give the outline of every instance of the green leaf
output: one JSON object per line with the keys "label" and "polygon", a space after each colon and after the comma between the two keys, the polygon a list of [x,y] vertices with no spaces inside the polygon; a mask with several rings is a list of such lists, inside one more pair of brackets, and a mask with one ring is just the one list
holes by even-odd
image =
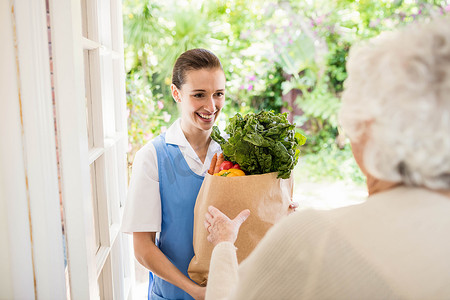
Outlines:
{"label": "green leaf", "polygon": [[221,136],[218,128],[214,125],[211,138],[220,144],[224,155],[229,160],[238,163],[247,174],[262,174],[272,172],[278,172],[278,178],[289,178],[291,172],[298,161],[300,151],[299,147],[305,143],[306,139],[302,134],[295,132],[295,126],[288,122],[286,113],[279,114],[269,111],[262,111],[258,113],[250,113],[244,116],[237,114],[229,119],[225,131],[230,135],[227,141]]}

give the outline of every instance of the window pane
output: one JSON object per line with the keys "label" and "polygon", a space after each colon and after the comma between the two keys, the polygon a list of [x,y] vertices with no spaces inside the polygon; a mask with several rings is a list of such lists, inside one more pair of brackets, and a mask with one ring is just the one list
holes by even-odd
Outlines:
{"label": "window pane", "polygon": [[100,240],[99,220],[98,219],[98,201],[96,183],[96,164],[95,162],[90,165],[90,168],[91,196],[93,208],[93,217],[95,236],[95,253],[97,253],[101,245]]}
{"label": "window pane", "polygon": [[99,0],[98,4],[99,6],[98,12],[99,16],[99,30],[100,40],[101,44],[105,46],[110,49],[111,49],[112,45],[111,36],[111,19],[110,21],[111,15],[110,13],[111,9],[111,5],[110,0]]}
{"label": "window pane", "polygon": [[84,56],[84,63],[85,85],[85,96],[86,118],[86,122],[88,138],[88,144],[90,150],[94,145],[93,137],[92,118],[92,109],[91,92],[90,69],[90,55],[88,50],[83,50]]}
{"label": "window pane", "polygon": [[101,272],[98,278],[97,285],[98,283],[98,288],[100,295],[100,299],[105,299],[104,296],[103,285],[104,287],[103,282],[103,272]]}
{"label": "window pane", "polygon": [[81,0],[81,4],[82,20],[82,35],[87,38],[88,37],[88,33],[87,16],[87,5],[86,0]]}
{"label": "window pane", "polygon": [[120,33],[122,30],[121,25],[122,21],[122,17],[120,13],[120,7],[119,7],[122,3],[118,0],[111,0],[111,32],[113,33],[111,37],[112,39],[112,49],[115,51],[120,52],[120,41],[121,37],[120,34],[113,34],[116,33]]}
{"label": "window pane", "polygon": [[100,274],[98,278],[98,285],[100,293],[100,299],[114,299],[113,294],[112,278],[111,265],[111,256],[109,253],[108,256]]}
{"label": "window pane", "polygon": [[112,55],[110,51],[105,49],[106,50],[100,51],[100,63],[101,67],[100,71],[101,85],[102,107],[103,119],[103,130],[105,138],[114,138],[116,133],[115,122],[115,115],[114,92],[113,69],[112,59]]}
{"label": "window pane", "polygon": [[110,226],[116,223],[119,223],[118,217],[119,211],[118,191],[117,174],[117,165],[115,153],[115,146],[111,146],[105,153],[105,160],[107,187],[108,202],[109,222]]}

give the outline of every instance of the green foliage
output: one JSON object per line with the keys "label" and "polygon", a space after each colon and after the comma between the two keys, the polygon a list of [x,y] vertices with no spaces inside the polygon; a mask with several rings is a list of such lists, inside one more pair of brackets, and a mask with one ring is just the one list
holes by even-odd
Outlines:
{"label": "green foliage", "polygon": [[202,47],[212,50],[221,60],[227,80],[226,87],[227,104],[224,108],[219,125],[236,113],[244,114],[266,110],[278,113],[284,109],[292,110],[282,97],[293,89],[301,91],[296,103],[304,113],[300,116],[295,116],[295,121],[309,138],[305,148],[309,161],[316,159],[317,166],[329,170],[331,174],[339,174],[326,168],[320,157],[325,157],[331,161],[341,155],[351,155],[346,149],[344,139],[340,136],[337,117],[343,85],[347,75],[345,66],[349,49],[354,43],[417,20],[450,12],[450,0],[418,0],[412,1],[390,0],[383,1],[373,0],[352,1],[348,0],[283,1],[245,0],[123,0],[124,19],[125,59],[127,78],[127,103],[129,111],[130,162],[136,150],[154,136],[164,131],[180,114],[170,94],[171,72],[176,58],[187,49]]}
{"label": "green foliage", "polygon": [[[173,115],[177,115],[176,106],[167,107],[161,94],[153,91],[160,89],[159,87],[145,84],[146,81],[142,80],[143,75],[139,72],[135,72],[127,76],[126,86],[127,88],[127,105],[129,114],[128,121],[128,125],[129,141],[130,145],[141,145],[149,141],[167,128],[174,120]],[[130,161],[132,161],[134,154],[137,149],[129,149],[131,153],[130,157]]]}
{"label": "green foliage", "polygon": [[[297,103],[304,113],[299,124],[305,124],[309,136],[323,137],[322,130],[328,130],[327,134],[332,134],[334,139],[342,139],[339,135],[337,115],[340,105],[340,97],[343,90],[343,84],[347,76],[345,65],[350,47],[354,43],[374,36],[383,31],[390,30],[419,19],[428,18],[432,15],[444,13],[444,7],[450,7],[445,1],[417,1],[413,2],[399,1],[378,1],[372,0],[350,1],[346,0],[334,1],[319,0],[312,3],[305,2],[291,1],[291,8],[297,11],[303,11],[306,18],[310,20],[310,25],[315,33],[314,38],[316,44],[326,43],[326,53],[320,58],[315,59],[315,67],[310,67],[305,71],[300,67],[297,72],[302,72],[300,80],[293,78],[291,82],[285,83],[285,91],[295,87],[303,92],[297,99]],[[316,51],[320,49],[316,46]]]}
{"label": "green foliage", "polygon": [[[312,92],[309,92],[302,96],[299,96],[297,100],[298,105],[303,109],[304,115],[303,117],[310,121],[314,120],[317,122],[325,122],[333,128],[337,128],[338,124],[337,113],[340,107],[341,103],[339,98],[331,91],[326,83],[322,82],[316,86]],[[323,130],[323,126],[321,126],[316,129]],[[315,129],[310,126],[310,130]]]}
{"label": "green foliage", "polygon": [[325,81],[328,82],[328,87],[333,94],[338,95],[343,91],[343,84],[346,78],[347,78],[346,65],[347,58],[350,47],[350,44],[347,42],[343,42],[339,44],[334,44],[330,45],[330,50],[327,59],[327,69],[324,78]]}
{"label": "green foliage", "polygon": [[[300,128],[296,130],[307,137],[304,149],[303,150],[304,154],[315,154],[336,144],[335,142],[337,133],[337,129],[331,126],[327,123],[323,124],[310,124],[314,129],[315,134],[309,134]],[[317,130],[316,125],[317,126],[321,126],[322,130]]]}
{"label": "green foliage", "polygon": [[[251,95],[249,104],[253,109],[253,111],[259,111],[264,110],[280,112],[283,105],[282,94],[282,87],[284,80],[281,67],[276,67],[275,70],[267,72],[267,77],[265,80],[266,87],[260,91],[255,89]],[[251,76],[246,77],[247,84],[247,88],[250,86],[252,82],[256,80]],[[249,92],[241,88],[241,92]],[[245,88],[245,84],[243,87]]]}
{"label": "green foliage", "polygon": [[307,153],[301,156],[299,160],[299,165],[295,170],[294,175],[297,181],[314,181],[314,182],[331,180],[329,181],[339,180],[350,181],[359,184],[365,184],[365,177],[357,165],[355,161],[349,145],[347,144],[344,149],[339,149],[333,142],[324,148],[314,153]]}
{"label": "green foliage", "polygon": [[289,178],[291,172],[297,163],[299,157],[300,151],[299,147],[305,143],[306,139],[303,135],[295,131],[295,125],[290,124],[287,119],[287,114],[276,114],[272,112],[263,111],[256,114],[250,113],[244,116],[237,114],[229,120],[225,132],[230,136],[226,141],[220,134],[218,127],[214,127],[211,138],[220,144],[224,155],[228,160],[239,164],[242,169],[248,174],[261,174],[273,172],[278,172],[278,178]]}

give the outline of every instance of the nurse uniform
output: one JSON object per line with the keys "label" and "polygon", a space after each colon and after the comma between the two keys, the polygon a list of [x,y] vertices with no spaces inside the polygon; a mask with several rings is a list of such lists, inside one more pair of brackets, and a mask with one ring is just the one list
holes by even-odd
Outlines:
{"label": "nurse uniform", "polygon": [[[166,132],[148,143],[136,153],[126,202],[121,230],[126,233],[141,232],[155,232],[159,233],[156,244],[166,256],[181,272],[187,276],[187,268],[194,254],[193,247],[193,226],[194,208],[197,195],[214,154],[222,151],[220,147],[213,139],[210,143],[204,163],[203,164],[185,137],[181,129],[179,118]],[[156,276],[150,272],[149,299],[193,299],[190,295],[177,287]]]}

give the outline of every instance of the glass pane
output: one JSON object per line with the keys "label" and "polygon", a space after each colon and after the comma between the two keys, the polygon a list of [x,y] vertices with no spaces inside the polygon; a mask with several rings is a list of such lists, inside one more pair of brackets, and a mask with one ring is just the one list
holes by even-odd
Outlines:
{"label": "glass pane", "polygon": [[122,22],[122,17],[120,13],[120,8],[121,2],[117,0],[111,0],[111,13],[110,20],[111,18],[112,45],[112,49],[120,53],[120,43],[119,45],[120,39],[120,34],[116,34],[114,33],[119,33],[121,30],[120,26]]}
{"label": "glass pane", "polygon": [[125,112],[126,108],[125,92],[124,88],[122,84],[123,83],[122,78],[122,63],[120,59],[113,59],[113,79],[114,93],[113,98],[114,96],[115,122],[115,128],[116,132],[120,133],[125,132],[124,128],[125,124],[124,125],[123,115]]}
{"label": "glass pane", "polygon": [[81,0],[81,4],[82,20],[82,33],[83,37],[88,37],[88,33],[87,16],[87,4],[86,0]]}
{"label": "glass pane", "polygon": [[110,49],[112,48],[111,33],[111,15],[110,13],[111,9],[111,5],[110,0],[99,0],[98,5],[99,29],[100,40],[101,44],[105,46]]}
{"label": "glass pane", "polygon": [[103,271],[102,271],[99,276],[98,279],[97,283],[100,296],[99,300],[100,299],[105,299],[104,296],[103,285],[104,287],[103,282]]}
{"label": "glass pane", "polygon": [[101,245],[100,238],[99,222],[98,217],[98,199],[96,189],[97,191],[96,184],[96,162],[92,163],[90,167],[91,187],[91,196],[93,208],[93,217],[95,236],[95,253],[97,253]]}
{"label": "glass pane", "polygon": [[118,197],[116,175],[117,174],[115,156],[114,157],[115,150],[114,152],[115,147],[114,146],[110,148],[105,152],[105,160],[106,178],[105,178],[107,182],[106,186],[108,190],[107,191],[107,196],[108,194],[107,201],[108,212],[109,224],[110,226],[119,221],[115,217],[116,207],[114,206],[118,205],[117,201]]}
{"label": "glass pane", "polygon": [[120,142],[117,146],[118,150],[116,154],[116,158],[118,163],[117,167],[118,173],[119,203],[119,207],[123,207],[125,203],[126,199],[126,187],[128,186],[127,179],[127,161],[126,150],[125,146],[126,144],[122,142]]}
{"label": "glass pane", "polygon": [[102,108],[103,118],[103,129],[105,138],[114,138],[116,133],[115,122],[115,115],[114,92],[113,69],[112,56],[110,52],[106,51],[101,51],[100,60],[100,64],[101,68],[100,72],[101,84]]}
{"label": "glass pane", "polygon": [[92,118],[92,105],[91,96],[90,73],[90,60],[89,56],[90,56],[88,49],[83,51],[84,55],[84,63],[85,85],[85,97],[86,117],[86,121],[88,140],[88,146],[90,150],[94,145],[93,137]]}
{"label": "glass pane", "polygon": [[113,294],[112,274],[111,261],[111,256],[109,253],[108,256],[104,265],[98,277],[98,285],[100,293],[100,299],[114,299]]}

